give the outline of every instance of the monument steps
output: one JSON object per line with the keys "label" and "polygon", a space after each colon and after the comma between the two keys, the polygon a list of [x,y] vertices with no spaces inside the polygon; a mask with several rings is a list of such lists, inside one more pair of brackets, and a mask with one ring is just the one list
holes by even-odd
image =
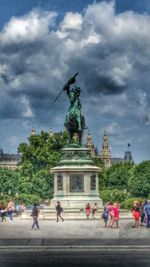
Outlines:
{"label": "monument steps", "polygon": [[[81,209],[83,210],[76,208],[78,209],[72,208],[65,208],[63,214],[62,212],[62,217],[66,220],[87,220],[86,215],[84,209]],[[40,211],[39,215],[39,219],[46,220],[56,220],[56,210],[50,207]],[[131,211],[122,209],[120,211],[120,219],[127,218],[131,218],[133,217]],[[31,215],[31,211],[26,211],[21,215],[21,219],[32,219]],[[102,214],[103,210],[103,208],[100,208],[98,212],[95,213],[94,219],[101,219]],[[92,214],[91,212],[89,219],[92,219]]]}

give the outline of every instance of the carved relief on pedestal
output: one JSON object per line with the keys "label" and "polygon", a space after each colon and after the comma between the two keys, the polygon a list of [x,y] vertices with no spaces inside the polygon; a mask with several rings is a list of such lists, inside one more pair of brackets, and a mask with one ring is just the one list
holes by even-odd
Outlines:
{"label": "carved relief on pedestal", "polygon": [[84,192],[84,175],[80,174],[71,174],[70,177],[70,192]]}

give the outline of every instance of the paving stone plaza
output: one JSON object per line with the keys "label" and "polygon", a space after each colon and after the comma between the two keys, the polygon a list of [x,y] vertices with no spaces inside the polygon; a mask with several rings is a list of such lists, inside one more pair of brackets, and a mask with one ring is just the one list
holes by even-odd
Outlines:
{"label": "paving stone plaza", "polygon": [[40,230],[31,230],[32,220],[21,220],[17,218],[14,218],[14,222],[7,221],[6,223],[1,223],[0,226],[1,239],[34,238],[43,238],[48,239],[46,238],[52,239],[51,238],[55,239],[59,238],[64,239],[73,239],[71,238],[78,239],[76,238],[85,239],[101,239],[110,238],[108,239],[115,238],[131,239],[150,238],[150,231],[144,226],[137,228],[133,229],[132,226],[133,219],[120,219],[120,225],[119,229],[113,228],[114,229],[108,228],[104,228],[104,224],[102,219],[97,220],[69,220],[62,222],[58,222],[47,220],[39,220]]}
{"label": "paving stone plaza", "polygon": [[102,219],[88,220],[69,220],[57,223],[58,222],[47,220],[39,220],[40,230],[31,230],[32,220],[22,220],[15,218],[13,222],[8,221],[5,223],[0,224],[0,231],[1,235],[0,244],[0,267],[26,267],[37,266],[35,267],[46,266],[52,266],[67,267],[72,266],[76,267],[107,266],[125,266],[132,266],[139,267],[143,266],[148,267],[150,260],[150,232],[146,227],[132,228],[132,219],[120,219],[120,228],[104,228]]}

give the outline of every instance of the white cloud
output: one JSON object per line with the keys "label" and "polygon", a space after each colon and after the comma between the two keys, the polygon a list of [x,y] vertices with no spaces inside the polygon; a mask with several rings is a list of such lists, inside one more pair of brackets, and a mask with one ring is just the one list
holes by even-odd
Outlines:
{"label": "white cloud", "polygon": [[32,110],[31,110],[29,101],[24,95],[21,99],[21,101],[23,112],[23,117],[26,118],[32,118],[33,116]]}
{"label": "white cloud", "polygon": [[29,13],[29,14],[19,18],[13,17],[10,21],[4,28],[0,35],[0,41],[5,44],[7,44],[10,42],[18,42],[18,43],[22,41],[33,41],[37,38],[41,38],[41,36],[46,36],[49,32],[49,27],[52,23],[53,26],[53,21],[56,16],[55,12],[41,12],[37,10],[33,10],[33,11]]}
{"label": "white cloud", "polygon": [[[53,27],[55,22],[56,12],[44,11],[36,9],[21,17],[14,17],[9,21],[0,34],[0,81],[1,89],[0,91],[2,103],[0,109],[0,113],[1,117],[5,118],[7,113],[7,117],[12,117],[12,110],[16,110],[14,117],[32,118],[33,116],[38,119],[38,123],[49,125],[56,118],[55,122],[58,126],[63,125],[64,113],[69,105],[64,93],[55,105],[51,105],[52,101],[63,87],[69,77],[75,73],[79,72],[78,80],[82,90],[83,108],[90,119],[88,124],[92,124],[96,132],[100,123],[103,130],[106,126],[111,133],[115,135],[115,131],[118,131],[122,139],[123,137],[121,130],[129,125],[137,125],[136,134],[141,126],[146,131],[149,126],[150,116],[150,98],[149,94],[150,74],[150,36],[149,32],[150,26],[150,16],[144,14],[140,15],[132,12],[126,12],[119,14],[115,14],[115,1],[95,3],[87,6],[82,13],[67,12],[61,22]],[[127,127],[125,131],[130,131]],[[9,109],[5,108],[9,105]]]}
{"label": "white cloud", "polygon": [[62,32],[73,30],[81,30],[82,26],[82,20],[83,22],[82,16],[78,13],[69,12],[67,13],[66,14],[63,20],[60,25],[60,28]]}

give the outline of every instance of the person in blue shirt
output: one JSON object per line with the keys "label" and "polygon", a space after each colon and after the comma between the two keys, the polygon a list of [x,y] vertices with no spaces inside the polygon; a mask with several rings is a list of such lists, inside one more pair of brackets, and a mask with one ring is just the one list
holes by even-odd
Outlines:
{"label": "person in blue shirt", "polygon": [[149,199],[147,204],[146,204],[144,208],[146,219],[146,224],[147,228],[150,228],[150,201]]}

